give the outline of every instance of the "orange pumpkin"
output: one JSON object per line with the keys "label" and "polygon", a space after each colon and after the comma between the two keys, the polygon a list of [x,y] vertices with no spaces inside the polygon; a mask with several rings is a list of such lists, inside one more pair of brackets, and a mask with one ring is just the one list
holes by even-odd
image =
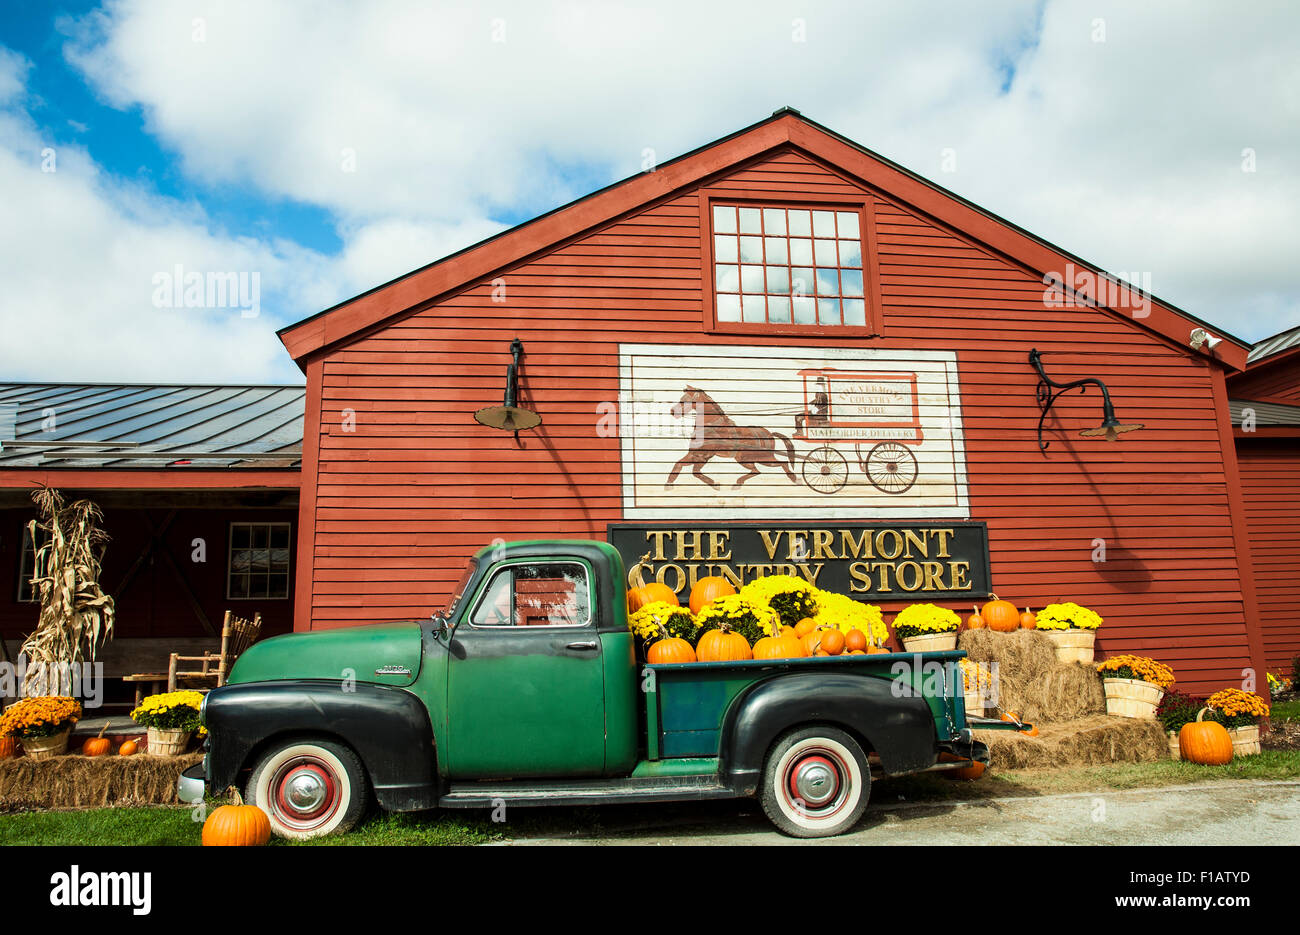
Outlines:
{"label": "orange pumpkin", "polygon": [[126,756],[134,755],[137,751],[139,747],[138,742],[134,740],[128,740],[121,745],[118,751],[119,755]]}
{"label": "orange pumpkin", "polygon": [[969,629],[981,629],[985,627],[985,620],[980,614],[977,607],[973,607],[974,613],[967,618],[967,625]]}
{"label": "orange pumpkin", "polygon": [[111,742],[103,736],[109,724],[106,722],[98,735],[94,738],[90,738],[85,741],[82,748],[82,755],[89,757],[95,757],[105,755],[109,753],[111,748]]}
{"label": "orange pumpkin", "polygon": [[977,780],[984,774],[986,767],[984,763],[976,761],[970,766],[952,770],[945,771],[944,775],[951,779],[957,780],[972,781]]}
{"label": "orange pumpkin", "polygon": [[816,628],[816,624],[811,618],[804,618],[797,622],[794,629],[795,635],[801,639]]}
{"label": "orange pumpkin", "polygon": [[752,658],[757,659],[799,658],[805,655],[802,643],[799,638],[787,630],[773,636],[764,637],[755,643],[752,650]]}
{"label": "orange pumpkin", "polygon": [[268,843],[271,833],[270,823],[266,814],[256,806],[244,804],[237,790],[234,794],[234,804],[221,806],[213,811],[205,821],[202,831],[202,846],[260,846]]}
{"label": "orange pumpkin", "polygon": [[855,628],[850,630],[845,636],[845,649],[851,653],[855,651],[864,652],[869,642],[865,634],[860,630]]}
{"label": "orange pumpkin", "polygon": [[652,664],[670,664],[697,662],[696,653],[687,640],[681,638],[665,635],[650,646],[647,652],[647,661]]}
{"label": "orange pumpkin", "polygon": [[708,631],[700,637],[696,649],[697,660],[703,662],[728,661],[744,660],[752,658],[752,651],[745,637],[733,630],[724,622],[715,629]]}
{"label": "orange pumpkin", "polygon": [[1036,615],[1030,611],[1027,606],[1019,618],[1019,624],[1022,629],[1036,629]]}
{"label": "orange pumpkin", "polygon": [[1010,632],[1019,628],[1020,624],[1019,613],[1015,605],[1011,602],[998,599],[996,594],[991,594],[991,600],[983,605],[980,614],[989,629],[1000,632]]}
{"label": "orange pumpkin", "polygon": [[834,656],[839,655],[844,651],[846,643],[844,635],[840,630],[832,628],[828,628],[822,631],[822,636],[820,648],[830,655]]}
{"label": "orange pumpkin", "polygon": [[1185,724],[1181,729],[1179,735],[1179,748],[1181,757],[1191,762],[1207,765],[1224,765],[1233,759],[1233,748],[1231,736],[1223,725],[1216,722],[1201,720],[1207,709],[1203,708],[1198,713],[1196,721]]}
{"label": "orange pumpkin", "polygon": [[889,649],[882,647],[873,645],[869,645],[866,651],[867,654],[889,654]]}
{"label": "orange pumpkin", "polygon": [[0,736],[0,760],[17,756],[17,743],[15,738],[11,736]]}
{"label": "orange pumpkin", "polygon": [[700,578],[690,591],[689,605],[692,613],[698,614],[702,608],[711,603],[718,598],[736,594],[735,589],[731,583],[724,578],[716,576]]}
{"label": "orange pumpkin", "polygon": [[658,582],[654,582],[632,589],[627,592],[627,608],[630,615],[650,603],[661,601],[668,603],[674,606],[679,606],[679,601],[675,592],[666,585]]}

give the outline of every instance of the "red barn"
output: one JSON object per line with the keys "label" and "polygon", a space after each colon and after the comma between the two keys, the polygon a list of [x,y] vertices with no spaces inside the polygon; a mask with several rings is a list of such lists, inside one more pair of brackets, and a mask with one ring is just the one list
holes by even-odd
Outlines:
{"label": "red barn", "polygon": [[[786,109],[763,122],[494,237],[281,331],[282,342],[308,375],[294,615],[297,630],[426,615],[442,605],[468,553],[495,538],[620,536],[634,575],[659,577],[676,587],[712,570],[741,580],[778,570],[820,575],[891,611],[927,598],[963,611],[990,590],[1023,606],[1073,599],[1103,614],[1100,651],[1150,654],[1172,665],[1183,686],[1204,691],[1236,683],[1265,664],[1225,376],[1245,366],[1248,346],[808,120]],[[1142,426],[1116,441],[1078,435],[1103,421],[1098,387],[1063,394],[1040,423],[1035,348],[1049,378],[1104,381],[1120,421]],[[515,434],[478,424],[474,412],[501,403],[514,339],[523,343],[518,403],[542,416],[540,426]],[[1223,339],[1192,347],[1197,327]]]}
{"label": "red barn", "polygon": [[1251,351],[1245,371],[1229,375],[1228,382],[1237,442],[1237,451],[1250,546],[1250,558],[1255,571],[1258,594],[1260,627],[1269,671],[1291,674],[1293,658],[1300,653],[1300,328],[1294,328],[1260,342]]}

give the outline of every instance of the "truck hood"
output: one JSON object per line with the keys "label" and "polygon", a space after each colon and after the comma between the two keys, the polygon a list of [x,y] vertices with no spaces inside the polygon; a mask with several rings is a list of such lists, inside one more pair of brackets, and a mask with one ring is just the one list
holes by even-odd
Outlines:
{"label": "truck hood", "polygon": [[228,684],[299,679],[352,680],[401,687],[408,686],[416,680],[420,669],[422,632],[420,624],[415,622],[397,622],[282,635],[255,643],[240,655],[227,680]]}

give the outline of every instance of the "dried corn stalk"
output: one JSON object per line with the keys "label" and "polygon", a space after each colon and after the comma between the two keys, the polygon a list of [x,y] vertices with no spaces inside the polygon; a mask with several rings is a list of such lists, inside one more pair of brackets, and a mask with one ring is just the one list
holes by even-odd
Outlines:
{"label": "dried corn stalk", "polygon": [[32,582],[40,597],[39,626],[27,637],[20,650],[29,660],[23,687],[23,695],[63,694],[71,667],[86,658],[93,662],[97,646],[111,637],[115,615],[113,598],[102,591],[98,580],[101,570],[97,553],[109,537],[99,526],[103,516],[98,506],[88,500],[79,500],[66,507],[58,491],[45,486],[32,493],[42,520],[28,523],[33,543],[42,543],[36,552]]}

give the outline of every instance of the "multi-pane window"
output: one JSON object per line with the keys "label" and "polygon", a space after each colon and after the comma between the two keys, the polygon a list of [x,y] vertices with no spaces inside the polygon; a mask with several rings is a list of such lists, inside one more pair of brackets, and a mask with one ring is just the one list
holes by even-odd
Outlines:
{"label": "multi-pane window", "polygon": [[231,523],[228,571],[228,598],[233,599],[282,599],[288,596],[290,569],[290,523]]}
{"label": "multi-pane window", "polygon": [[[36,554],[39,547],[38,543],[33,540],[30,528],[25,525],[22,529],[18,577],[17,600],[21,602],[36,602],[40,600],[39,591],[32,585],[31,580],[35,567]],[[45,537],[43,532],[38,532],[42,545]]]}
{"label": "multi-pane window", "polygon": [[860,213],[856,210],[765,207],[713,204],[712,213],[714,295],[716,322],[865,327],[866,317]]}

